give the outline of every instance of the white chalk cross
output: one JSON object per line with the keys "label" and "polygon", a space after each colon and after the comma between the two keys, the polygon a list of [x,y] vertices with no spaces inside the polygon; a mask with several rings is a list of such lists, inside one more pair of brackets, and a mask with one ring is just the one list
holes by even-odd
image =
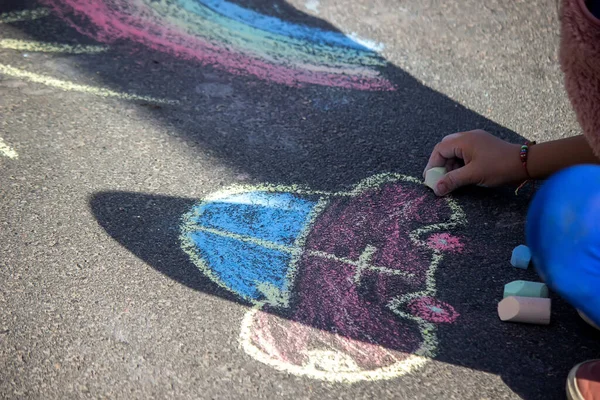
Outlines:
{"label": "white chalk cross", "polygon": [[359,286],[363,272],[364,270],[370,271],[374,271],[382,274],[402,276],[405,277],[414,277],[414,275],[400,270],[377,266],[372,263],[372,259],[377,250],[376,246],[367,245],[365,249],[361,254],[357,262],[350,263],[356,267],[355,273],[353,278],[356,285]]}

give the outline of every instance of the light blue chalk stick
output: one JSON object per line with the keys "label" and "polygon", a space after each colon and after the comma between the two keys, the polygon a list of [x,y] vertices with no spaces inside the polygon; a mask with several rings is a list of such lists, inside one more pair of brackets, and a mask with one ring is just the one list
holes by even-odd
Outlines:
{"label": "light blue chalk stick", "polygon": [[519,245],[513,250],[511,259],[511,263],[514,267],[522,269],[527,269],[531,260],[531,251],[527,246],[523,245]]}
{"label": "light blue chalk stick", "polygon": [[547,287],[544,283],[519,280],[508,283],[504,286],[504,298],[512,296],[526,297],[547,298],[549,297],[549,292]]}

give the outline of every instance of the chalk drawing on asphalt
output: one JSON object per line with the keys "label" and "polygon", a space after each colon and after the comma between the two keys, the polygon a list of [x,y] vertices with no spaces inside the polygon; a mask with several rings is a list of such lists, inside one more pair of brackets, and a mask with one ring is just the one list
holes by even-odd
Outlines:
{"label": "chalk drawing on asphalt", "polygon": [[[179,104],[179,101],[127,93],[110,89],[77,83],[27,71],[7,64],[0,64],[0,74],[33,82],[66,91],[79,92],[104,97],[109,97],[127,100],[163,104]],[[75,45],[16,39],[0,38],[0,49],[34,52],[59,53],[75,55],[80,54],[96,54],[103,53],[109,50],[108,46],[88,45]],[[26,22],[50,16],[49,10],[42,8],[0,14],[0,23],[7,23]]]}
{"label": "chalk drawing on asphalt", "polygon": [[182,59],[194,60],[202,65],[210,65],[235,75],[250,75],[267,81],[296,87],[311,84],[362,90],[394,90],[392,83],[381,75],[379,70],[388,64],[369,44],[360,43],[342,33],[289,22],[272,16],[264,15],[229,1],[217,0],[42,0],[55,14],[81,33],[91,37],[101,43],[109,44],[124,39],[139,43],[154,50],[168,53]]}
{"label": "chalk drawing on asphalt", "polygon": [[48,43],[37,41],[10,39],[0,39],[0,49],[8,49],[12,50],[36,52],[55,53],[80,54],[95,54],[105,52],[108,50],[108,46],[86,45],[74,45],[55,43]]}
{"label": "chalk drawing on asphalt", "polygon": [[50,14],[48,9],[42,8],[37,9],[25,10],[13,12],[9,12],[0,14],[0,24],[3,23],[7,24],[10,23],[14,23],[30,21],[46,17]]}
{"label": "chalk drawing on asphalt", "polygon": [[437,324],[454,322],[460,315],[454,308],[438,299],[435,274],[446,253],[463,251],[462,242],[451,231],[467,223],[465,214],[452,198],[436,198],[416,178],[395,174],[383,174],[366,179],[349,191],[330,193],[297,186],[262,185],[237,187],[208,196],[183,216],[181,230],[182,247],[195,265],[215,283],[254,305],[242,321],[240,340],[242,348],[255,359],[281,371],[328,381],[352,382],[394,378],[423,366],[438,351]]}
{"label": "chalk drawing on asphalt", "polygon": [[57,88],[65,91],[80,92],[108,98],[111,97],[126,100],[132,100],[149,102],[163,104],[178,104],[178,100],[172,100],[164,99],[148,96],[138,95],[115,91],[110,89],[75,83],[70,81],[62,80],[48,76],[27,71],[4,64],[0,64],[0,74],[26,80],[31,82],[43,84],[47,86]]}

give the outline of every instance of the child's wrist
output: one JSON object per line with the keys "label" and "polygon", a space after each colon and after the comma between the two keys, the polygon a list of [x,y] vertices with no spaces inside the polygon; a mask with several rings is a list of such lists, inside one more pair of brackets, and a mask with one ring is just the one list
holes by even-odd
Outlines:
{"label": "child's wrist", "polygon": [[510,173],[509,178],[507,181],[511,183],[515,183],[519,184],[527,180],[531,179],[528,166],[529,161],[524,165],[521,159],[521,152],[522,146],[517,144],[513,144],[512,147],[510,159]]}
{"label": "child's wrist", "polygon": [[520,159],[521,163],[526,175],[527,179],[536,179],[532,175],[529,167],[530,165],[531,154],[532,146],[537,143],[535,141],[531,142],[528,141],[520,147]]}
{"label": "child's wrist", "polygon": [[519,159],[524,177],[515,192],[516,195],[518,195],[519,190],[529,182],[534,179],[530,171],[529,167],[530,155],[530,151],[531,147],[536,143],[527,141],[525,144],[521,145],[519,149]]}

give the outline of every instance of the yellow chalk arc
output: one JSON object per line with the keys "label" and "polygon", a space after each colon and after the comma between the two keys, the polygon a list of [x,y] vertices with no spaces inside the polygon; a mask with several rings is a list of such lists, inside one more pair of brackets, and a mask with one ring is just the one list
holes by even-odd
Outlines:
{"label": "yellow chalk arc", "polygon": [[35,20],[46,17],[50,14],[49,10],[44,8],[37,8],[39,9],[25,10],[21,11],[11,12],[0,14],[0,24],[5,23],[11,23],[29,21]]}
{"label": "yellow chalk arc", "polygon": [[143,96],[115,91],[108,89],[70,82],[39,74],[22,70],[5,64],[0,64],[0,74],[27,80],[31,82],[37,83],[67,91],[80,92],[108,98],[111,97],[126,100],[144,101],[149,103],[170,104],[172,105],[179,104],[180,101],[157,98],[149,96]]}
{"label": "yellow chalk arc", "polygon": [[30,41],[14,39],[0,39],[0,48],[12,50],[51,53],[84,54],[96,54],[108,51],[108,47],[95,45],[74,45],[55,43],[47,43],[36,41]]}

